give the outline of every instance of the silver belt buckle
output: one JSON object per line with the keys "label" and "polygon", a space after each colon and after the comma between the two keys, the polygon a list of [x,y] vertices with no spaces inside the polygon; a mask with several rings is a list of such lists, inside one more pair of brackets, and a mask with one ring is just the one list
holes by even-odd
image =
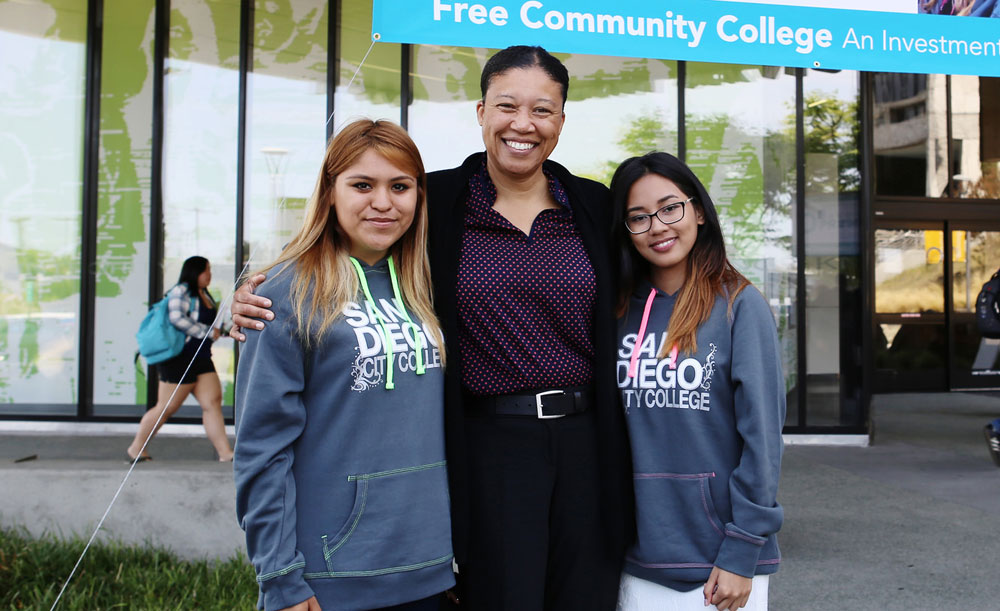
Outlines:
{"label": "silver belt buckle", "polygon": [[537,415],[538,419],[554,419],[564,417],[566,414],[561,414],[547,415],[543,413],[542,397],[546,395],[561,394],[565,394],[565,392],[561,390],[553,390],[537,393],[535,395],[536,401]]}

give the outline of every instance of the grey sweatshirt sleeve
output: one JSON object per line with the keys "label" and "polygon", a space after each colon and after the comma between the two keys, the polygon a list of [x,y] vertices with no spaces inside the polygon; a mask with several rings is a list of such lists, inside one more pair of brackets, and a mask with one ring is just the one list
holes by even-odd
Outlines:
{"label": "grey sweatshirt sleeve", "polygon": [[778,531],[783,521],[783,510],[776,500],[783,444],[781,433],[786,411],[784,379],[781,371],[780,350],[773,314],[763,296],[752,286],[743,290],[734,303],[732,377],[736,428],[744,443],[738,465],[731,474],[729,483],[733,520],[725,525],[725,537],[715,562],[719,568],[747,577],[753,577],[760,552],[768,536]]}
{"label": "grey sweatshirt sleeve", "polygon": [[168,320],[173,326],[187,335],[199,339],[204,338],[210,331],[210,326],[199,322],[190,314],[191,308],[191,301],[186,284],[178,284],[167,293],[168,303]]}
{"label": "grey sweatshirt sleeve", "polygon": [[275,320],[261,331],[246,329],[247,341],[241,352],[236,389],[236,404],[239,416],[235,448],[234,469],[237,517],[246,535],[247,551],[256,572],[264,610],[281,609],[303,602],[314,594],[304,579],[305,556],[297,549],[296,530],[296,489],[292,469],[294,458],[294,443],[305,428],[306,412],[301,396],[305,383],[304,350],[296,335],[287,297],[276,296],[273,285],[269,295],[275,305]]}

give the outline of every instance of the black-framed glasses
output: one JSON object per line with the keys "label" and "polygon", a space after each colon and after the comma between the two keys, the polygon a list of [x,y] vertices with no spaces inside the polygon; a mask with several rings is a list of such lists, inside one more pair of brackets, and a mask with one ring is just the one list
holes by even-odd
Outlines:
{"label": "black-framed glasses", "polygon": [[641,234],[650,230],[652,225],[652,217],[654,216],[661,222],[667,225],[676,223],[680,221],[684,218],[685,210],[685,204],[692,201],[694,196],[682,201],[669,203],[659,209],[653,214],[637,214],[626,217],[625,221],[625,225],[628,231],[632,234]]}

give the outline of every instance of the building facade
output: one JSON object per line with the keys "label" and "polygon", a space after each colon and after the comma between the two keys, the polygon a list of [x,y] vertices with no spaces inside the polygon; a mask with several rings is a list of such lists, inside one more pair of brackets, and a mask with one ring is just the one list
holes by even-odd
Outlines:
{"label": "building facade", "polygon": [[[215,271],[211,291],[221,302],[232,293],[237,275],[267,263],[295,231],[314,186],[327,139],[339,125],[359,116],[393,119],[409,129],[429,170],[452,167],[483,146],[475,116],[480,71],[491,49],[371,43],[371,0],[0,0],[0,419],[136,420],[156,395],[151,371],[136,359],[134,334],[149,305],[174,283],[184,258],[196,254],[209,258]],[[1000,363],[985,364],[995,346],[976,334],[971,311],[978,288],[1000,264],[1000,79],[960,76],[874,73],[561,54],[571,76],[566,124],[553,158],[578,174],[607,182],[621,159],[656,149],[675,153],[692,166],[716,200],[733,262],[764,292],[774,311],[782,347],[788,405],[787,433],[869,433],[868,408],[871,392],[1000,387]],[[228,338],[213,347],[231,418],[236,351]]]}

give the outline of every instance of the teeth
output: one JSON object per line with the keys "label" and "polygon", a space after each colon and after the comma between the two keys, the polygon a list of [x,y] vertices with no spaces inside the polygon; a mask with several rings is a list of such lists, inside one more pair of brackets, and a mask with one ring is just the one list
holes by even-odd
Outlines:
{"label": "teeth", "polygon": [[526,142],[504,141],[507,145],[516,150],[529,150],[535,146],[535,144]]}

